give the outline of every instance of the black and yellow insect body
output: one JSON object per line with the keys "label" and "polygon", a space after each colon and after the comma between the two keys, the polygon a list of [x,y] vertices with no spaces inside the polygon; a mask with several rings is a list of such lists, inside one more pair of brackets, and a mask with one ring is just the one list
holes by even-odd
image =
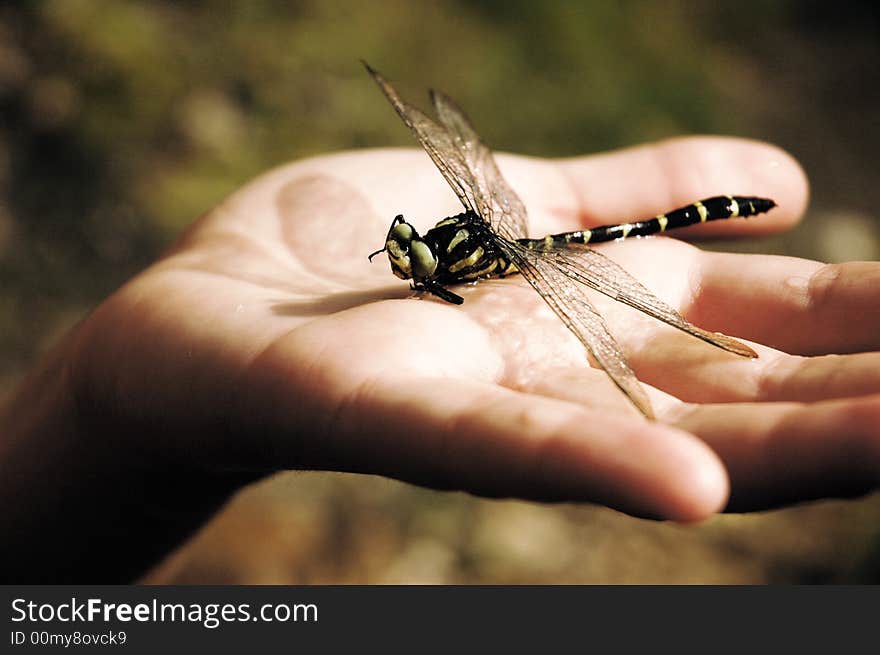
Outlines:
{"label": "black and yellow insect body", "polygon": [[599,226],[588,230],[576,231],[550,235],[541,239],[520,239],[519,242],[532,247],[563,247],[573,244],[593,244],[626,238],[659,234],[670,230],[715,220],[740,217],[744,218],[766,212],[776,206],[773,200],[755,197],[727,196],[715,196],[642,221]]}
{"label": "black and yellow insect body", "polygon": [[413,279],[413,288],[430,292],[451,303],[462,304],[464,299],[445,288],[446,285],[505,275],[517,272],[516,268],[498,246],[494,237],[481,219],[471,212],[464,213],[444,219],[422,237],[401,215],[396,216],[387,235],[385,248],[370,255],[370,259],[381,252],[387,253],[394,274],[401,279]]}
{"label": "black and yellow insect body", "polygon": [[551,235],[538,239],[526,238],[527,218],[525,207],[498,171],[490,150],[481,141],[463,112],[445,95],[432,91],[431,97],[440,125],[404,101],[381,75],[365,64],[368,70],[407,126],[411,129],[464,206],[465,212],[442,220],[422,236],[400,214],[393,220],[383,248],[369,256],[386,252],[396,277],[412,281],[415,289],[426,291],[454,304],[462,304],[464,299],[448,289],[449,285],[519,272],[587,349],[615,383],[647,418],[654,418],[649,400],[616,342],[583,289],[595,290],[720,348],[744,357],[758,357],[752,348],[720,333],[708,332],[686,321],[678,312],[656,296],[613,261],[588,246],[600,242],[662,233],[668,230],[714,220],[754,216],[776,207],[774,200],[749,196],[719,196],[708,198],[649,219]]}

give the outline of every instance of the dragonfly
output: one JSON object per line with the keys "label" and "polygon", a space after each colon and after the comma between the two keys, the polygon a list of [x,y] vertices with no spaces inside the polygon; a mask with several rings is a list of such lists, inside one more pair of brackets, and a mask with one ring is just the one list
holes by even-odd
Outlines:
{"label": "dragonfly", "polygon": [[500,173],[490,149],[482,141],[464,112],[445,94],[431,89],[430,98],[439,123],[402,99],[390,83],[366,62],[362,63],[408,128],[410,129],[465,208],[462,213],[442,219],[422,236],[401,214],[393,219],[382,248],[369,255],[369,259],[386,252],[394,276],[411,282],[412,289],[427,292],[457,306],[465,301],[448,286],[519,273],[534,289],[630,401],[649,420],[655,419],[652,404],[603,318],[589,299],[586,290],[596,291],[726,351],[751,359],[758,356],[750,347],[721,333],[706,331],[688,322],[676,311],[615,262],[587,244],[658,234],[677,228],[719,219],[746,217],[770,211],[777,203],[767,198],[731,195],[707,198],[645,220],[548,235],[539,239],[527,238],[528,220],[525,206]]}

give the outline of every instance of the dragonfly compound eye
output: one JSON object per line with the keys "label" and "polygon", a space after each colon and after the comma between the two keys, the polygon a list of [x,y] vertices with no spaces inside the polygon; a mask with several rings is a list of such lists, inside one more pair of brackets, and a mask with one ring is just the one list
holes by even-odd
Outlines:
{"label": "dragonfly compound eye", "polygon": [[418,235],[414,228],[408,223],[404,222],[400,222],[392,225],[387,237],[388,242],[393,240],[407,247],[411,240],[418,237]]}
{"label": "dragonfly compound eye", "polygon": [[437,268],[438,260],[431,248],[423,241],[419,240],[412,240],[410,247],[410,257],[413,277],[417,280],[423,278],[433,275]]}

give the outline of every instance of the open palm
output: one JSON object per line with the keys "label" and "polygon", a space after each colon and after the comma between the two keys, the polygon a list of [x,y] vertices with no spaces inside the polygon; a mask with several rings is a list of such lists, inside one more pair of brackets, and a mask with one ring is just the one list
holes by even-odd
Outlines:
{"label": "open palm", "polygon": [[[741,509],[868,490],[880,475],[880,353],[880,264],[830,266],[790,258],[706,253],[676,239],[654,238],[609,244],[601,249],[699,326],[747,340],[761,356],[753,361],[729,354],[610,301],[595,299],[657,409],[657,423],[642,419],[533,290],[517,276],[454,288],[466,301],[460,308],[415,293],[392,275],[383,257],[368,263],[366,255],[380,247],[391,218],[401,212],[421,230],[462,209],[426,156],[414,149],[346,153],[299,162],[264,175],[198,221],[165,257],[110,298],[77,331],[71,380],[88,431],[108,435],[129,434],[124,457],[161,461],[163,465],[258,473],[287,468],[327,469],[382,474],[438,488],[458,488],[485,495],[600,502],[639,515],[695,521],[727,506]],[[644,217],[717,193],[773,197],[781,207],[768,215],[695,228],[691,234],[762,234],[787,228],[801,216],[808,194],[802,173],[787,155],[764,144],[701,137],[564,162],[501,157],[501,170],[529,208],[531,236]]]}

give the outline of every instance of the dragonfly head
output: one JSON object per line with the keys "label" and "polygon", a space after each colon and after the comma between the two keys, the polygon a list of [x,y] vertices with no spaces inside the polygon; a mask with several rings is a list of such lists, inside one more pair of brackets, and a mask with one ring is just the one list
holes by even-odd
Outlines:
{"label": "dragonfly head", "polygon": [[369,255],[369,259],[382,252],[387,252],[393,274],[403,280],[412,279],[419,281],[429,277],[435,272],[438,264],[438,258],[430,247],[419,235],[413,226],[404,220],[403,215],[397,215],[393,221],[386,237],[385,247]]}

